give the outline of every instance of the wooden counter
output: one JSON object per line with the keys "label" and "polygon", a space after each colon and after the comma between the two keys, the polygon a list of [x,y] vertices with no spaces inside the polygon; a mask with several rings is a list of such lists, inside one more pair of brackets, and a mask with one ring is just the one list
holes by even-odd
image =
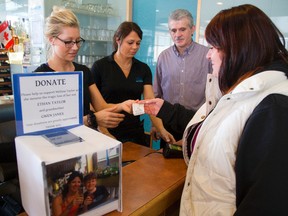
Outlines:
{"label": "wooden counter", "polygon": [[127,142],[123,144],[123,148],[122,161],[124,162],[131,161],[135,161],[146,156],[147,155],[153,152],[155,152],[157,151],[150,148],[140,145],[131,142]]}
{"label": "wooden counter", "polygon": [[[124,167],[123,168],[123,212],[114,211],[108,214],[108,216],[127,215],[158,215],[162,213],[170,206],[181,198],[182,191],[184,184],[187,167],[183,159],[165,159],[161,152],[154,152],[155,153],[151,153]],[[140,146],[141,150],[147,150],[146,147]],[[136,144],[135,148],[140,147]],[[125,151],[125,143],[123,152]],[[124,159],[124,152],[123,157]]]}

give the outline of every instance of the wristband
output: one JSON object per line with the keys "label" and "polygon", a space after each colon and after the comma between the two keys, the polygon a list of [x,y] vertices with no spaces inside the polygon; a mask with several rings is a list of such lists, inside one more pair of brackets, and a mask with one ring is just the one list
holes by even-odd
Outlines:
{"label": "wristband", "polygon": [[98,125],[97,122],[95,114],[94,116],[94,111],[93,113],[90,109],[89,112],[87,116],[87,120],[88,126],[92,128],[97,130]]}

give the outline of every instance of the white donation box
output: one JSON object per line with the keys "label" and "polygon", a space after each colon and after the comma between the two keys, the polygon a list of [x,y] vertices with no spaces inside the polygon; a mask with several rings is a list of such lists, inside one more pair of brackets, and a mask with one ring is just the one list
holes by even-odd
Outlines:
{"label": "white donation box", "polygon": [[[13,74],[13,84],[17,137],[15,138],[20,186],[23,206],[29,216],[49,215],[61,211],[75,215],[102,215],[114,210],[122,211],[122,143],[83,125],[83,92],[82,88],[83,78],[82,72],[47,72],[49,73]],[[94,185],[91,190],[92,181]]]}

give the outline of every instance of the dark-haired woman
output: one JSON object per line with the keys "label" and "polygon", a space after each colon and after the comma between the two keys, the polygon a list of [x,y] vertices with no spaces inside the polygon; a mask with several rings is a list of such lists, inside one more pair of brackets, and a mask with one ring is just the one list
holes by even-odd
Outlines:
{"label": "dark-haired woman", "polygon": [[80,172],[77,171],[73,171],[70,175],[68,179],[66,184],[64,186],[62,193],[55,197],[52,203],[52,215],[55,216],[74,216],[79,214],[82,210],[81,208],[84,200],[82,188],[83,176]]}
{"label": "dark-haired woman", "polygon": [[[181,200],[180,215],[217,215],[226,216],[235,215],[254,216],[287,215],[288,171],[285,167],[288,165],[288,147],[287,143],[288,137],[287,129],[288,121],[288,53],[285,47],[285,38],[265,13],[255,6],[246,4],[238,6],[219,12],[208,25],[205,32],[205,37],[211,48],[207,55],[213,66],[213,76],[207,78],[206,103],[194,114],[179,106],[174,106],[160,99],[154,99],[146,102],[146,113],[153,114],[178,127],[186,127],[183,137],[183,153],[188,166],[185,184]],[[194,116],[187,126],[183,125],[190,116]],[[218,88],[223,96],[216,93]]]}
{"label": "dark-haired woman", "polygon": [[[113,43],[115,51],[109,56],[107,56],[99,60],[94,63],[91,70],[97,86],[103,97],[107,103],[116,103],[131,99],[134,100],[141,99],[142,94],[145,99],[154,98],[154,95],[152,85],[152,74],[148,65],[134,58],[135,55],[139,49],[142,38],[142,31],[136,23],[127,21],[120,24],[113,37]],[[143,145],[148,145],[145,138],[143,123],[138,116],[134,116],[131,114],[124,112],[126,118],[120,123],[118,127],[109,129],[109,133],[113,135],[117,139],[123,142],[131,141]]]}

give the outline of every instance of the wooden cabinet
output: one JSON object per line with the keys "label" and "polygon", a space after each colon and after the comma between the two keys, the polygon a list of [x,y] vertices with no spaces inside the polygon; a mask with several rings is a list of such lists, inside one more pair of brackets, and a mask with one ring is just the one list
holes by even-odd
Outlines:
{"label": "wooden cabinet", "polygon": [[8,61],[8,57],[7,52],[5,49],[0,49],[0,95],[11,95],[12,93],[12,85],[10,69],[10,65]]}

